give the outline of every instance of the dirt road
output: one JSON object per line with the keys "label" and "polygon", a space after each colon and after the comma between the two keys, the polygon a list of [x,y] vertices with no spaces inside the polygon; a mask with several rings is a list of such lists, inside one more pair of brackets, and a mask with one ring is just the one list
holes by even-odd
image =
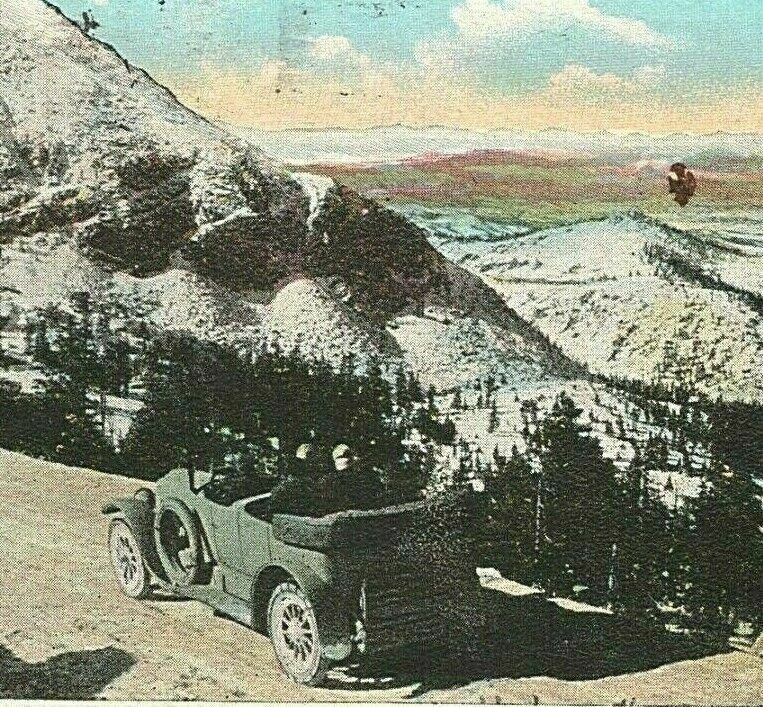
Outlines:
{"label": "dirt road", "polygon": [[[682,659],[683,652],[647,656],[655,651],[598,649],[593,653],[544,654],[511,648],[518,642],[502,639],[488,646],[495,659],[466,670],[462,666],[428,667],[416,656],[346,674],[336,673],[327,689],[300,688],[279,673],[268,639],[232,622],[213,616],[209,608],[190,601],[132,601],[121,595],[112,576],[104,541],[106,524],[99,511],[109,496],[132,492],[141,482],[38,461],[0,450],[0,697],[48,697],[128,699],[209,699],[386,701],[416,698],[424,700],[519,703],[587,703],[608,704],[635,699],[637,703],[763,704],[763,660],[740,652]],[[512,608],[503,609],[493,633],[510,637]],[[601,634],[597,627],[588,636]]]}

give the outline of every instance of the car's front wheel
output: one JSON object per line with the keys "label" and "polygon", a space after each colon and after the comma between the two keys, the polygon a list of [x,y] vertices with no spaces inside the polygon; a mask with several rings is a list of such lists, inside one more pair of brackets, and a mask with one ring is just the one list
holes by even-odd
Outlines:
{"label": "car's front wheel", "polygon": [[132,598],[141,599],[149,595],[150,591],[149,576],[140,547],[130,526],[124,519],[117,517],[110,522],[108,540],[111,560],[120,588],[124,594]]}
{"label": "car's front wheel", "polygon": [[297,683],[314,686],[323,682],[329,665],[323,653],[316,612],[306,596],[295,582],[289,581],[278,585],[272,593],[268,608],[268,631],[278,661],[288,676]]}

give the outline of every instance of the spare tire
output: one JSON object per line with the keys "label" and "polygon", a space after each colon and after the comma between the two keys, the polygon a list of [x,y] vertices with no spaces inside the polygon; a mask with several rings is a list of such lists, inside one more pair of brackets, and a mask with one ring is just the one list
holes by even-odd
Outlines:
{"label": "spare tire", "polygon": [[160,503],[155,515],[154,534],[156,547],[162,567],[171,583],[178,586],[189,586],[201,582],[205,567],[200,524],[196,515],[191,512],[185,504],[175,499],[166,499]]}

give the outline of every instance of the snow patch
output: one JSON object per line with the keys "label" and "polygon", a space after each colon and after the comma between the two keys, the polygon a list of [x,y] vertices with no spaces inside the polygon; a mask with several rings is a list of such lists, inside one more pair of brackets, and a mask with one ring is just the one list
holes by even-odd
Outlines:
{"label": "snow patch", "polygon": [[432,384],[438,390],[452,389],[485,377],[504,378],[508,381],[524,382],[544,378],[540,365],[521,353],[522,341],[515,341],[516,347],[510,347],[493,327],[484,321],[467,317],[452,320],[444,316],[436,319],[429,316],[406,315],[397,318],[391,322],[387,329],[402,349],[405,360],[414,370],[418,371],[425,388]]}
{"label": "snow patch", "polygon": [[331,178],[304,172],[298,172],[290,174],[300,185],[309,198],[309,207],[310,211],[306,222],[309,229],[312,233],[314,221],[320,213],[322,203],[328,191],[334,187],[334,182]]}
{"label": "snow patch", "polygon": [[298,348],[308,356],[324,358],[334,365],[340,364],[345,356],[350,353],[362,360],[378,352],[369,335],[358,326],[354,324],[338,303],[315,281],[307,278],[301,278],[289,283],[278,292],[267,307],[263,320],[263,334],[266,339],[277,342],[288,351]]}

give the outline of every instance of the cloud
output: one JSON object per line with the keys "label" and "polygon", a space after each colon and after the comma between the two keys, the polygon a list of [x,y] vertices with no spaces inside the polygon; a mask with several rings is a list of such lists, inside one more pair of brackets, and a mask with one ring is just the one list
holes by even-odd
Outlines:
{"label": "cloud", "polygon": [[549,86],[552,91],[563,93],[611,92],[620,90],[626,85],[626,81],[621,77],[611,73],[598,73],[588,67],[578,64],[569,64],[549,78]]}
{"label": "cloud", "polygon": [[[262,128],[345,127],[359,128],[400,123],[416,126],[447,125],[485,129],[514,127],[532,129],[555,127],[583,130],[611,129],[662,132],[685,129],[688,124],[696,131],[760,129],[761,92],[742,88],[698,96],[687,105],[677,105],[667,90],[671,80],[665,65],[648,63],[624,74],[603,71],[579,62],[569,62],[536,88],[507,89],[477,81],[464,67],[470,54],[449,53],[447,44],[421,42],[416,49],[415,62],[380,61],[358,50],[345,35],[325,35],[307,40],[301,61],[269,58],[255,68],[205,65],[199,74],[161,77],[190,105],[213,119]],[[476,44],[468,51],[480,51]]]}
{"label": "cloud", "polygon": [[589,67],[576,63],[569,63],[548,78],[548,89],[559,94],[598,95],[609,93],[615,93],[621,96],[628,94],[638,94],[642,95],[657,88],[667,76],[667,71],[664,65],[645,65],[637,68],[628,76],[622,76],[607,72],[599,73]]}
{"label": "cloud", "polygon": [[536,93],[554,101],[564,100],[576,102],[581,105],[603,104],[612,106],[613,110],[627,102],[652,103],[658,99],[658,90],[668,74],[664,66],[645,65],[637,68],[627,77],[608,72],[598,72],[586,66],[576,63],[570,63],[549,77],[547,88]]}
{"label": "cloud", "polygon": [[324,61],[330,61],[339,59],[344,60],[366,61],[367,57],[353,47],[352,43],[347,37],[339,35],[324,35],[315,39],[309,40],[309,53],[313,58]]}
{"label": "cloud", "polygon": [[419,40],[414,47],[414,57],[419,66],[431,73],[453,72],[458,71],[463,63],[463,46],[458,46],[455,42],[442,38],[434,40]]}
{"label": "cloud", "polygon": [[463,36],[474,39],[506,38],[520,37],[547,30],[575,24],[630,45],[658,48],[670,46],[668,38],[658,33],[641,20],[611,15],[591,5],[589,0],[466,0],[452,10],[451,16]]}
{"label": "cloud", "polygon": [[196,75],[162,76],[163,81],[172,87],[186,103],[213,119],[262,128],[288,128],[337,126],[355,128],[401,123],[414,126],[441,125],[489,129],[558,127],[576,130],[635,130],[662,133],[677,131],[710,132],[721,129],[732,131],[762,131],[763,93],[757,86],[730,86],[717,93],[697,96],[695,100],[677,102],[659,86],[647,85],[645,81],[661,80],[661,67],[642,67],[624,76],[595,70],[580,64],[569,64],[550,77],[542,88],[511,96],[476,84],[465,77],[444,72],[432,74],[421,67],[404,72],[388,70],[375,64],[348,75],[303,66],[297,67],[281,60],[269,60],[253,71],[209,66]]}
{"label": "cloud", "polygon": [[665,65],[646,65],[638,68],[633,72],[633,76],[636,81],[646,86],[652,86],[661,83],[667,76],[667,71]]}

